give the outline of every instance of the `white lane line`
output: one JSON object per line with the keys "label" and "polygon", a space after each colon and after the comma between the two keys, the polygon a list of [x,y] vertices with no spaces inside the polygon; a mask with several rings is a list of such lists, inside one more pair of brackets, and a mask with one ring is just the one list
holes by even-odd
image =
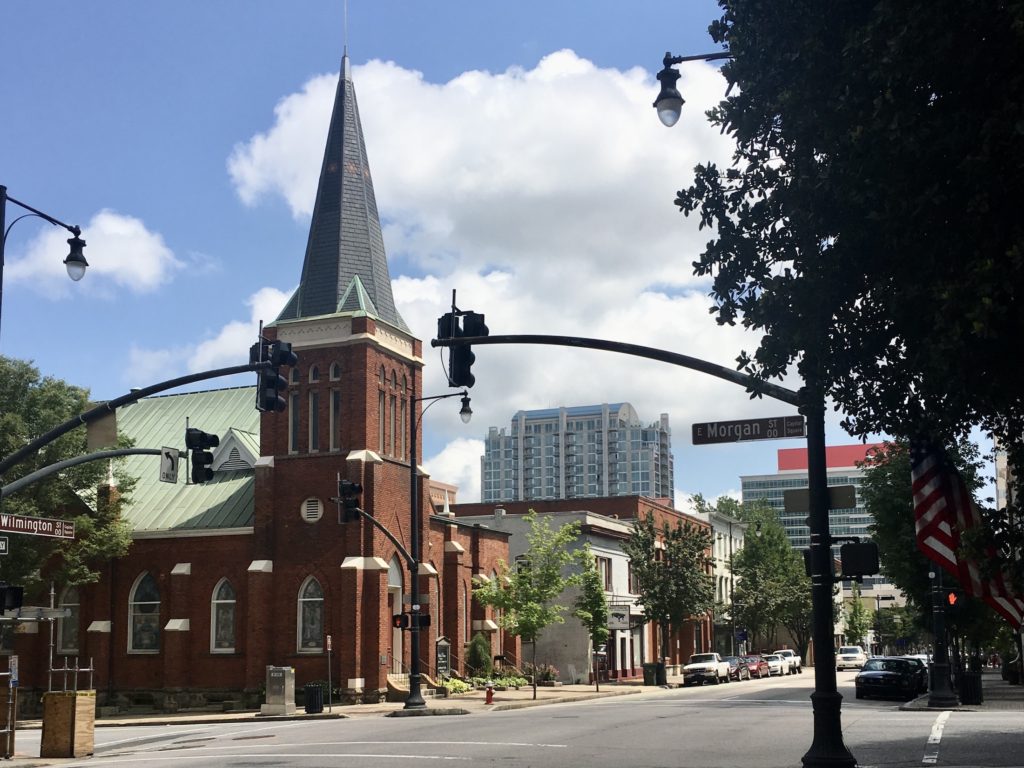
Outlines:
{"label": "white lane line", "polygon": [[951,714],[951,711],[944,711],[938,715],[932,727],[923,758],[922,762],[925,764],[935,764],[938,758],[940,742],[945,724]]}
{"label": "white lane line", "polygon": [[[429,760],[466,761],[476,759],[471,757],[415,755],[375,754],[362,754],[350,753],[334,754],[289,752],[287,756],[291,758],[304,758],[318,760],[352,758],[382,760]],[[112,765],[141,762],[137,756],[125,756],[119,759],[109,758],[91,759],[86,763],[74,763],[68,764],[68,768],[79,766],[86,768],[97,765]],[[195,762],[199,760],[209,761],[209,756],[196,755],[164,756],[147,755],[145,759],[146,763],[155,762]],[[244,757],[255,759],[259,758],[272,760],[281,758],[280,753],[251,753]]]}

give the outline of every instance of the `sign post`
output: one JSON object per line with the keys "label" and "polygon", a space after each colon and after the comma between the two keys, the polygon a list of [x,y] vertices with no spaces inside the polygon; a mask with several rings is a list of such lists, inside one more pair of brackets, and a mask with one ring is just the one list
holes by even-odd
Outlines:
{"label": "sign post", "polygon": [[692,425],[692,444],[699,445],[740,442],[754,440],[797,438],[804,437],[806,433],[805,418],[800,415],[753,419],[697,423]]}

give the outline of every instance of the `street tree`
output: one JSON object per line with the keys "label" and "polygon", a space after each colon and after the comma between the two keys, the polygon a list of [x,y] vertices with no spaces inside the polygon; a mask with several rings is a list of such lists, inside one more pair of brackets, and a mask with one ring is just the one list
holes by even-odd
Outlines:
{"label": "street tree", "polygon": [[852,598],[845,612],[845,634],[847,642],[851,644],[865,646],[868,632],[872,625],[872,617],[863,602],[859,584],[854,582],[852,588]]}
{"label": "street tree", "polygon": [[[3,499],[3,513],[68,520],[75,524],[75,540],[70,540],[10,533],[10,553],[0,560],[0,580],[24,586],[29,596],[48,580],[66,586],[89,584],[99,579],[99,567],[110,559],[126,555],[131,542],[129,528],[119,513],[129,499],[135,480],[121,470],[118,460],[83,463],[29,485]],[[0,417],[0,455],[7,455],[51,429],[90,408],[88,391],[52,377],[44,376],[31,363],[0,356],[0,400],[4,405]],[[6,485],[41,468],[88,453],[84,428],[65,434],[9,470],[1,481]],[[117,447],[128,447],[128,441],[122,440]]]}
{"label": "street tree", "polygon": [[737,624],[746,629],[754,645],[771,646],[776,645],[778,629],[782,625],[789,630],[800,656],[805,656],[811,633],[811,610],[810,583],[804,572],[802,557],[793,549],[774,511],[763,500],[743,505],[743,518],[748,524],[743,549],[733,556],[733,567],[736,578],[735,603]]}
{"label": "street tree", "polygon": [[514,568],[503,562],[499,564],[498,578],[492,581],[476,580],[472,594],[482,604],[500,609],[499,621],[502,627],[525,642],[532,644],[533,698],[537,696],[537,640],[543,630],[553,624],[564,623],[567,606],[557,602],[567,587],[579,583],[580,571],[571,567],[579,564],[579,555],[572,550],[581,529],[577,520],[554,529],[548,517],[538,516],[533,509],[524,518],[529,527],[526,536],[528,546],[523,555],[517,558]]}
{"label": "street tree", "polygon": [[1006,351],[1024,335],[1024,223],[1018,205],[1024,197],[1024,174],[1006,171],[1024,167],[1020,127],[1024,118],[1024,29],[1022,0],[911,0],[896,2],[719,0],[724,12],[709,28],[713,40],[726,46],[734,57],[722,67],[727,96],[708,113],[710,122],[735,139],[735,151],[730,165],[698,164],[692,184],[678,193],[676,204],[712,232],[694,273],[712,280],[713,311],[719,324],[740,323],[761,335],[757,349],[740,353],[737,367],[764,381],[785,375],[794,363],[803,379],[819,385],[845,413],[844,426],[855,436],[883,433],[907,438],[924,432],[946,443],[978,424],[996,435],[1009,451],[1012,466],[1024,466],[1024,388],[1020,387],[1017,356]]}
{"label": "street tree", "polygon": [[577,559],[580,569],[579,592],[574,603],[574,614],[580,621],[586,630],[591,643],[592,663],[595,685],[599,690],[599,684],[596,653],[601,646],[605,644],[610,634],[608,626],[609,612],[604,583],[597,569],[595,558],[587,543],[578,553]]}
{"label": "street tree", "polygon": [[657,635],[657,658],[664,659],[668,643],[670,626],[680,630],[686,622],[707,614],[714,606],[714,582],[709,572],[714,562],[710,554],[711,536],[709,530],[679,519],[671,526],[667,520],[657,527],[651,514],[636,520],[632,534],[623,545],[623,549],[630,558],[630,565],[637,587],[637,604],[644,608],[644,622],[657,622],[660,631]]}

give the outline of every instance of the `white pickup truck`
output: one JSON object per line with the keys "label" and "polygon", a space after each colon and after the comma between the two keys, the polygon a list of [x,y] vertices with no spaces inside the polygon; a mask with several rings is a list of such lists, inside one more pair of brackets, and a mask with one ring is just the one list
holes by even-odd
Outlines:
{"label": "white pickup truck", "polygon": [[701,684],[707,680],[715,684],[729,682],[729,664],[717,653],[699,653],[691,656],[688,664],[683,667],[683,685],[687,686],[695,684]]}
{"label": "white pickup truck", "polygon": [[776,650],[773,653],[782,657],[787,662],[788,666],[787,674],[802,673],[802,660],[800,656],[795,654],[794,650],[788,649]]}

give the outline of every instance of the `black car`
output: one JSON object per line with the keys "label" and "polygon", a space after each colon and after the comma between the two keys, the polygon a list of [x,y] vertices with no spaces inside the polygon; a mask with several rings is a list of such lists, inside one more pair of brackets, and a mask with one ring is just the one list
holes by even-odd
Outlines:
{"label": "black car", "polygon": [[910,659],[882,657],[868,659],[855,678],[856,699],[861,699],[869,696],[901,698],[907,700],[914,698],[919,693],[919,666]]}
{"label": "black car", "polygon": [[751,675],[748,667],[742,658],[735,656],[726,656],[723,660],[729,664],[729,678],[736,681],[747,680],[751,679]]}
{"label": "black car", "polygon": [[928,680],[929,674],[928,667],[922,659],[915,657],[902,657],[911,662],[916,671],[918,684],[917,693],[924,693],[928,691]]}

